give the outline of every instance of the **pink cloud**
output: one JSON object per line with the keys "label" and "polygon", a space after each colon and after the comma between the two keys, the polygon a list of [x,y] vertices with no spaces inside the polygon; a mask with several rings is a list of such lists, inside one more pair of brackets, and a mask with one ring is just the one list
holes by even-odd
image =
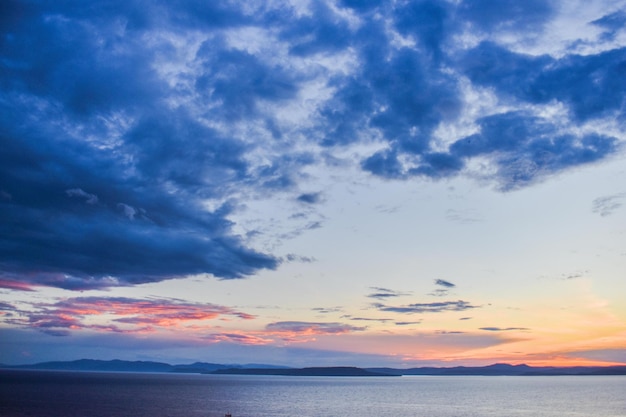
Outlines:
{"label": "pink cloud", "polygon": [[359,327],[338,323],[309,322],[289,321],[285,321],[283,322],[277,322],[268,324],[266,327],[267,331],[278,332],[309,334],[338,334],[356,331],[365,330],[365,327]]}
{"label": "pink cloud", "polygon": [[356,331],[363,331],[367,327],[358,327],[340,323],[311,322],[289,321],[271,323],[266,326],[266,331],[271,334],[280,337],[281,340],[289,342],[301,342],[313,340],[315,336],[322,335],[336,335],[355,332]]}
{"label": "pink cloud", "polygon": [[300,343],[312,341],[319,335],[337,335],[365,330],[365,327],[357,327],[339,323],[308,322],[286,321],[284,322],[277,322],[268,324],[264,330],[244,332],[238,331],[233,331],[218,333],[213,333],[202,337],[202,339],[211,343],[217,343],[222,342],[243,345],[258,345]]}
{"label": "pink cloud", "polygon": [[227,342],[245,345],[265,345],[269,344],[273,342],[273,340],[252,335],[233,332],[227,333],[219,333],[207,335],[202,339],[214,343],[223,342]]}
{"label": "pink cloud", "polygon": [[0,288],[2,288],[21,291],[35,291],[35,290],[32,285],[22,282],[4,279],[0,279]]}
{"label": "pink cloud", "polygon": [[[226,317],[247,320],[253,319],[255,316],[224,306],[207,303],[193,303],[172,299],[140,299],[120,297],[78,297],[66,299],[52,304],[32,304],[36,311],[22,311],[20,318],[10,320],[11,324],[40,329],[52,334],[66,334],[70,330],[87,329],[102,332],[135,333],[144,333],[153,332],[159,329],[186,328],[203,322]],[[98,320],[108,320],[104,323],[99,323]],[[199,327],[207,328],[206,324]]]}

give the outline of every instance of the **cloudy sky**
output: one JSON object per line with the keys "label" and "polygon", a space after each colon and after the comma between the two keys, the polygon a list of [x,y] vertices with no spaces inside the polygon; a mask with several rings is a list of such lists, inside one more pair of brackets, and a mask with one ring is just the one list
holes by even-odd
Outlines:
{"label": "cloudy sky", "polygon": [[479,365],[497,362],[562,365],[626,363],[626,0],[272,0],[268,1],[134,0],[3,0],[0,9],[0,362],[12,364],[85,358],[194,362],[380,366]]}

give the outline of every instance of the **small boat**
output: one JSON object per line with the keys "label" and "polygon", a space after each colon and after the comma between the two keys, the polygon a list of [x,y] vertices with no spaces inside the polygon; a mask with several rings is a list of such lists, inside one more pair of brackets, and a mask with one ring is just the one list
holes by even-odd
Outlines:
{"label": "small boat", "polygon": [[231,413],[227,413],[226,412],[225,417],[232,417],[232,414]]}

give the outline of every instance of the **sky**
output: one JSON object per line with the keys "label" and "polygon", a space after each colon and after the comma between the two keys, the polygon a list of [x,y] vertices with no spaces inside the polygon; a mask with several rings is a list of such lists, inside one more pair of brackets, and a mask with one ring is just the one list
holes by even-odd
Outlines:
{"label": "sky", "polygon": [[3,0],[0,7],[0,364],[22,364],[81,358],[308,366],[476,366],[498,363],[563,366],[626,364],[626,0],[271,0],[267,1],[135,0]]}

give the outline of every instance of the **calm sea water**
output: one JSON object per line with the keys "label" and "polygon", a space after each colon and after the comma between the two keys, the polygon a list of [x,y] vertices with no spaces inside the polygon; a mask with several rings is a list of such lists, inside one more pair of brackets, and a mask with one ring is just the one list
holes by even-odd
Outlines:
{"label": "calm sea water", "polygon": [[104,417],[223,417],[228,411],[235,417],[482,417],[490,416],[567,417],[609,417],[626,416],[626,376],[544,377],[386,377],[350,378],[260,376],[226,376],[161,374],[38,372],[32,371],[0,371],[0,417],[22,416],[45,417],[49,416]]}

